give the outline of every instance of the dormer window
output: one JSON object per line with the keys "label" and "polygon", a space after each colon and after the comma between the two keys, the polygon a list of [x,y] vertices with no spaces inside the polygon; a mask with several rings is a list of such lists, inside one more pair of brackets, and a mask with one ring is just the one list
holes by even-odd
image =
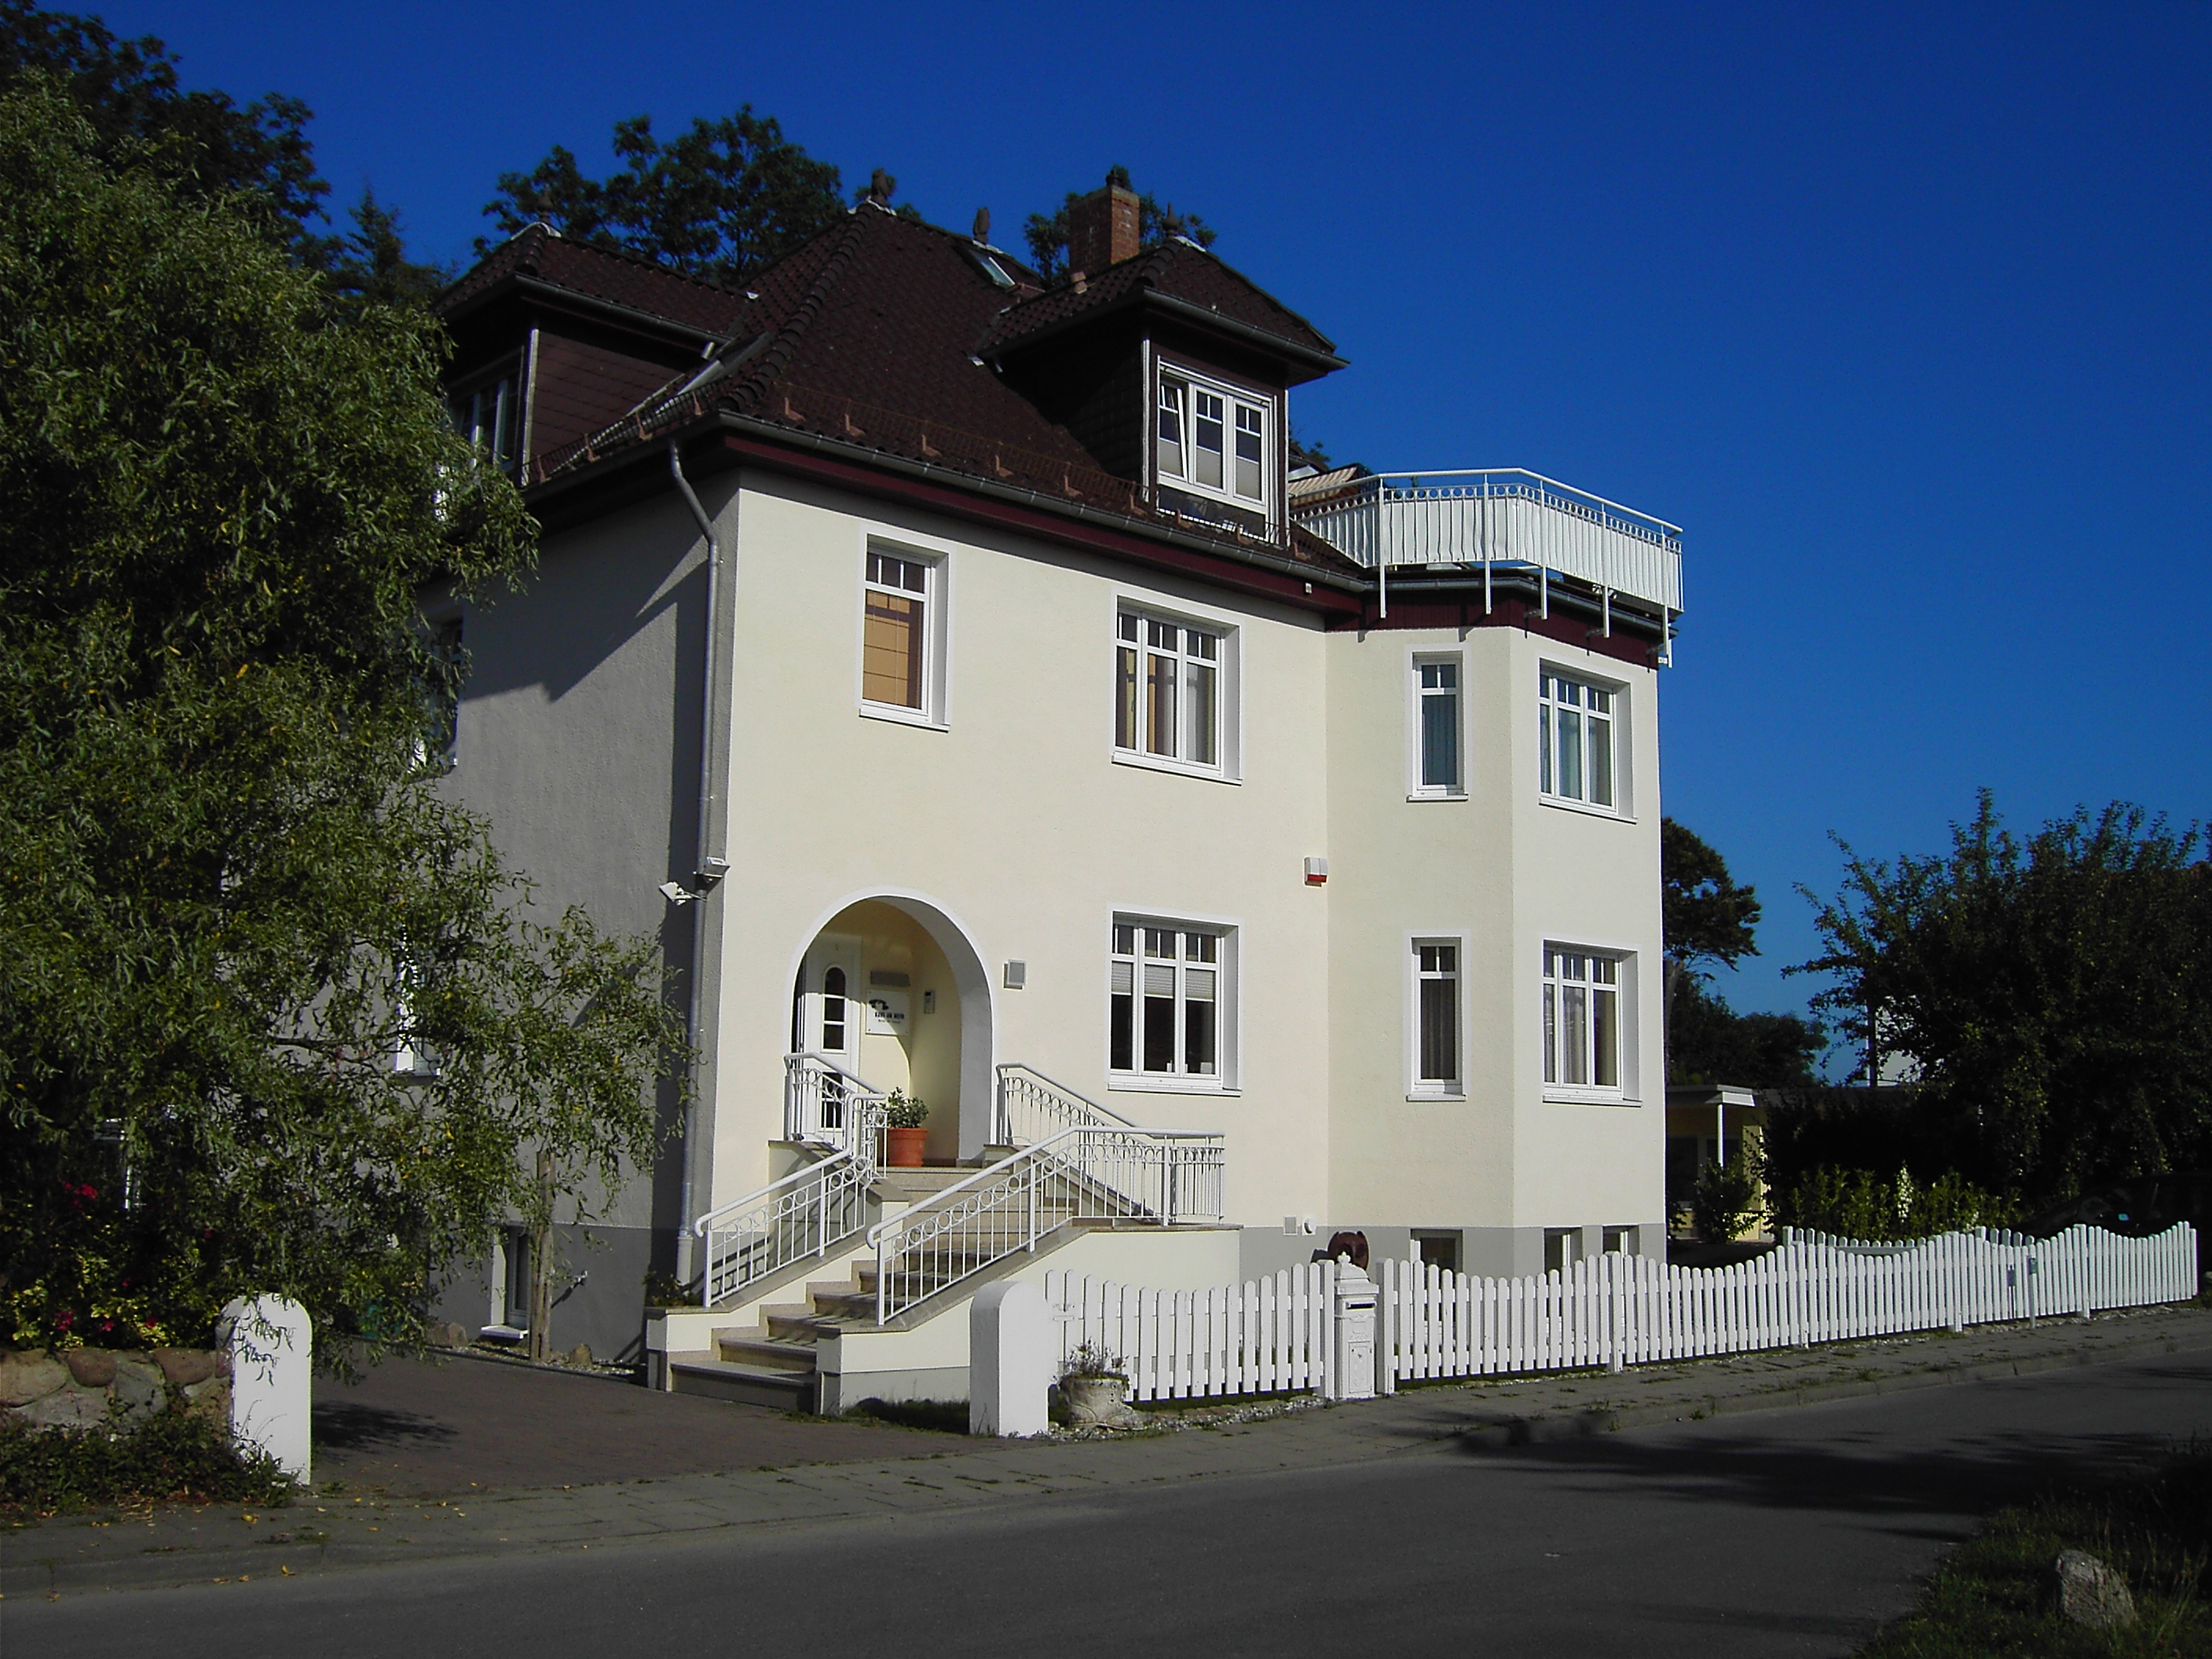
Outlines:
{"label": "dormer window", "polygon": [[463,437],[492,457],[499,469],[512,473],[519,460],[521,416],[517,374],[512,368],[448,398],[448,410],[454,426]]}
{"label": "dormer window", "polygon": [[1274,407],[1273,401],[1176,368],[1162,367],[1158,378],[1155,458],[1156,476],[1159,483],[1263,514],[1269,512],[1268,447]]}

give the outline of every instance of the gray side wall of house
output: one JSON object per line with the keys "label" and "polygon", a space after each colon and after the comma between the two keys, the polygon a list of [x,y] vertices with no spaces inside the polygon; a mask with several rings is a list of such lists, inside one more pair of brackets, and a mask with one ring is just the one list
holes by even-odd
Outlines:
{"label": "gray side wall of house", "polygon": [[[648,1270],[668,1271],[674,1261],[673,1231],[641,1228],[562,1225],[554,1229],[551,1345],[555,1353],[567,1353],[580,1343],[589,1346],[595,1360],[636,1363],[643,1358],[642,1281]],[[458,1322],[472,1334],[505,1322],[505,1310],[497,1305],[495,1263],[486,1261],[467,1264],[443,1287],[432,1309],[433,1321]]]}
{"label": "gray side wall of house", "polygon": [[[511,867],[532,880],[535,912],[550,922],[572,905],[583,908],[604,934],[653,938],[679,1008],[688,1003],[697,906],[672,906],[657,890],[663,881],[690,882],[695,862],[706,586],[705,542],[672,487],[665,495],[546,540],[521,592],[494,592],[462,611],[469,672],[461,702],[450,793],[489,819],[493,841]],[[565,1267],[552,1327],[557,1349],[585,1342],[602,1358],[637,1353],[642,1332],[643,1279],[649,1267],[672,1271],[680,1220],[683,1154],[680,1089],[672,1079],[656,1089],[653,1105],[665,1139],[660,1158],[607,1193],[591,1184],[581,1195],[588,1224],[580,1228],[575,1203],[556,1205]],[[466,1266],[439,1301],[441,1313],[475,1329],[490,1322],[491,1267]],[[703,491],[711,511],[736,487],[733,477]]]}

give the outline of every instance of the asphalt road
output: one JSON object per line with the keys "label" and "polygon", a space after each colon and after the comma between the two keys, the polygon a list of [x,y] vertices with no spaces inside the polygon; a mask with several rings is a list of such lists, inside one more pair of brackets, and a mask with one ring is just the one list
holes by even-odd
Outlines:
{"label": "asphalt road", "polygon": [[1432,1449],[1354,1465],[1010,1502],[960,1512],[809,1525],[225,1585],[9,1602],[0,1613],[9,1652],[132,1654],[479,1655],[488,1644],[537,1656],[722,1652],[759,1647],[868,1656],[1256,1654],[1719,1656],[1847,1653],[1915,1599],[1915,1580],[1990,1510],[2074,1472],[2110,1468],[2212,1426],[2212,1355],[2200,1352],[1614,1435],[1503,1453]]}

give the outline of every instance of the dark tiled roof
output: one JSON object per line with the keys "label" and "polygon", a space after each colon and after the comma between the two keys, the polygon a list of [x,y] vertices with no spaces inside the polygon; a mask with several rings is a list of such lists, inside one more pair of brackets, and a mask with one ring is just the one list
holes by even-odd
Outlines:
{"label": "dark tiled roof", "polygon": [[434,309],[447,316],[511,276],[526,275],[583,296],[620,306],[709,333],[726,334],[739,325],[748,304],[742,293],[667,269],[647,259],[568,241],[540,223],[516,234],[438,296]]}
{"label": "dark tiled roof", "polygon": [[1304,319],[1212,255],[1181,239],[1172,239],[1089,277],[1081,291],[1066,285],[1018,303],[1000,318],[979,349],[986,353],[1012,348],[1024,339],[1089,313],[1105,312],[1148,292],[1176,300],[1275,337],[1306,353],[1334,356],[1334,344]]}
{"label": "dark tiled roof", "polygon": [[[1035,276],[1005,256],[994,255],[1018,285],[1009,291],[986,275],[969,238],[863,205],[758,276],[720,369],[686,370],[609,428],[535,462],[532,479],[544,480],[720,410],[775,426],[1158,524],[1130,480],[1103,473],[1082,444],[999,376],[981,348],[1009,306],[1038,302]],[[1321,569],[1352,574],[1358,568],[1324,543],[1296,531],[1275,552]],[[1180,527],[1238,545],[1256,545],[1226,528],[1176,520]]]}

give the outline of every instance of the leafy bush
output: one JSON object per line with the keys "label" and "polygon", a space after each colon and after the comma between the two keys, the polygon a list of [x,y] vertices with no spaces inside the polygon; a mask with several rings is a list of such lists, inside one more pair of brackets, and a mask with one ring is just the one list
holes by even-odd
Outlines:
{"label": "leafy bush", "polygon": [[1699,1174],[1689,1200],[1692,1221],[1699,1239],[1716,1243],[1729,1242],[1765,1219],[1768,1209],[1763,1194],[1763,1164],[1755,1152],[1743,1152],[1723,1163],[1709,1164]]}
{"label": "leafy bush", "polygon": [[929,1115],[929,1107],[921,1097],[908,1097],[902,1090],[894,1089],[886,1099],[885,1123],[888,1127],[910,1128],[925,1127]]}
{"label": "leafy bush", "polygon": [[643,1284],[647,1306],[665,1308],[697,1307],[702,1305],[700,1291],[696,1285],[687,1285],[672,1273],[656,1268],[644,1275]]}
{"label": "leafy bush", "polygon": [[1915,1182],[1908,1169],[1900,1167],[1894,1176],[1824,1166],[1808,1170],[1782,1199],[1779,1217],[1789,1224],[1856,1239],[1895,1240],[1926,1237],[1950,1231],[2010,1224],[2018,1218],[2019,1206],[2013,1200],[1982,1191],[1953,1171],[1924,1184]]}
{"label": "leafy bush", "polygon": [[288,1500],[294,1485],[276,1462],[257,1449],[237,1446],[223,1425],[176,1401],[132,1428],[120,1425],[79,1431],[33,1429],[16,1424],[0,1426],[0,1511],[48,1515],[112,1504],[175,1501],[219,1501],[277,1504]]}

